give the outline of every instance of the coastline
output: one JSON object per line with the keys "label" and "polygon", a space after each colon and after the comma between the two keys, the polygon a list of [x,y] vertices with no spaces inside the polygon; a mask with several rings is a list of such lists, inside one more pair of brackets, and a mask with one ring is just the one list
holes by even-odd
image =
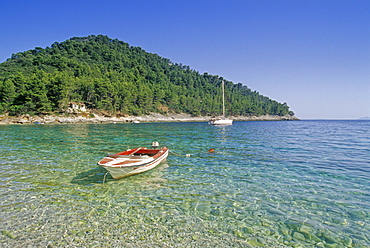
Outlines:
{"label": "coastline", "polygon": [[[17,117],[4,115],[0,115],[0,125],[13,124],[61,124],[84,123],[121,123],[144,122],[207,122],[212,118],[209,116],[192,116],[189,114],[171,114],[165,115],[156,113],[152,113],[148,115],[134,116],[126,116],[122,117],[118,116],[102,116],[95,114],[77,113],[79,114],[58,115],[31,116],[27,114]],[[294,116],[282,116],[264,115],[262,116],[232,116],[231,118],[235,121],[295,121],[300,120]]]}

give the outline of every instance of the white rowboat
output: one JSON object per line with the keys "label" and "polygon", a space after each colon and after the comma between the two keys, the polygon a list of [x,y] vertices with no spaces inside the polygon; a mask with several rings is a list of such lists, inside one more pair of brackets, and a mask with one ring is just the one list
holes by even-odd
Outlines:
{"label": "white rowboat", "polygon": [[149,170],[155,167],[167,158],[169,150],[168,148],[164,147],[157,149],[149,149],[145,147],[141,147],[137,148],[131,149],[125,151],[110,155],[106,156],[97,163],[106,169],[111,175],[114,179],[118,179],[141,173]]}

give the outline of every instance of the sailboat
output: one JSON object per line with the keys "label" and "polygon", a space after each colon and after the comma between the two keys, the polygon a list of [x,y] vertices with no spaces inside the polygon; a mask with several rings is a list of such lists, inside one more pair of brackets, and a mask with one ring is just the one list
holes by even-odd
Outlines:
{"label": "sailboat", "polygon": [[222,81],[222,91],[223,109],[223,115],[220,117],[213,119],[209,121],[209,124],[214,125],[232,125],[233,121],[232,119],[229,119],[225,117],[225,92],[224,81]]}

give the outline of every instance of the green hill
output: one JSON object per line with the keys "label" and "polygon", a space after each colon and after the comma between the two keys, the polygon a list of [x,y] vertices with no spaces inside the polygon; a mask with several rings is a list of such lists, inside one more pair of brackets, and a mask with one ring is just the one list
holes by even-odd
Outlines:
{"label": "green hill", "polygon": [[232,115],[254,115],[258,116],[266,114],[283,116],[288,114],[293,115],[286,103],[278,103],[241,84],[235,84],[215,75],[201,74],[187,66],[175,63],[156,54],[149,53],[139,47],[134,47],[124,42],[101,35],[92,35],[87,37],[75,37],[60,43],[56,42],[49,47],[43,48],[38,47],[34,49],[14,54],[5,62],[0,64],[0,113],[7,113],[12,115],[50,113],[63,112],[68,108],[71,102],[83,103],[90,109],[102,110],[114,114],[140,115],[151,112],[164,113],[186,113],[194,115],[218,115],[222,113],[221,100],[221,81],[225,81],[227,105],[227,112]]}

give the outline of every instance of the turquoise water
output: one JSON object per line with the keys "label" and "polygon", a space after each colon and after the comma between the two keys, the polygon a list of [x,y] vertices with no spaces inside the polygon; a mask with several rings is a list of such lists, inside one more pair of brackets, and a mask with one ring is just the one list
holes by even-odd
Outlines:
{"label": "turquoise water", "polygon": [[[201,123],[86,124],[62,125],[14,125],[0,126],[0,246],[5,247],[99,247],[336,247],[370,247],[370,121],[297,121],[293,122],[235,122],[233,126],[219,127]],[[153,140],[169,147],[172,152],[165,163],[146,173],[114,181],[108,174],[104,183],[105,170],[95,164],[107,154],[139,146],[149,146]],[[209,148],[215,149],[215,153],[208,153]]]}

